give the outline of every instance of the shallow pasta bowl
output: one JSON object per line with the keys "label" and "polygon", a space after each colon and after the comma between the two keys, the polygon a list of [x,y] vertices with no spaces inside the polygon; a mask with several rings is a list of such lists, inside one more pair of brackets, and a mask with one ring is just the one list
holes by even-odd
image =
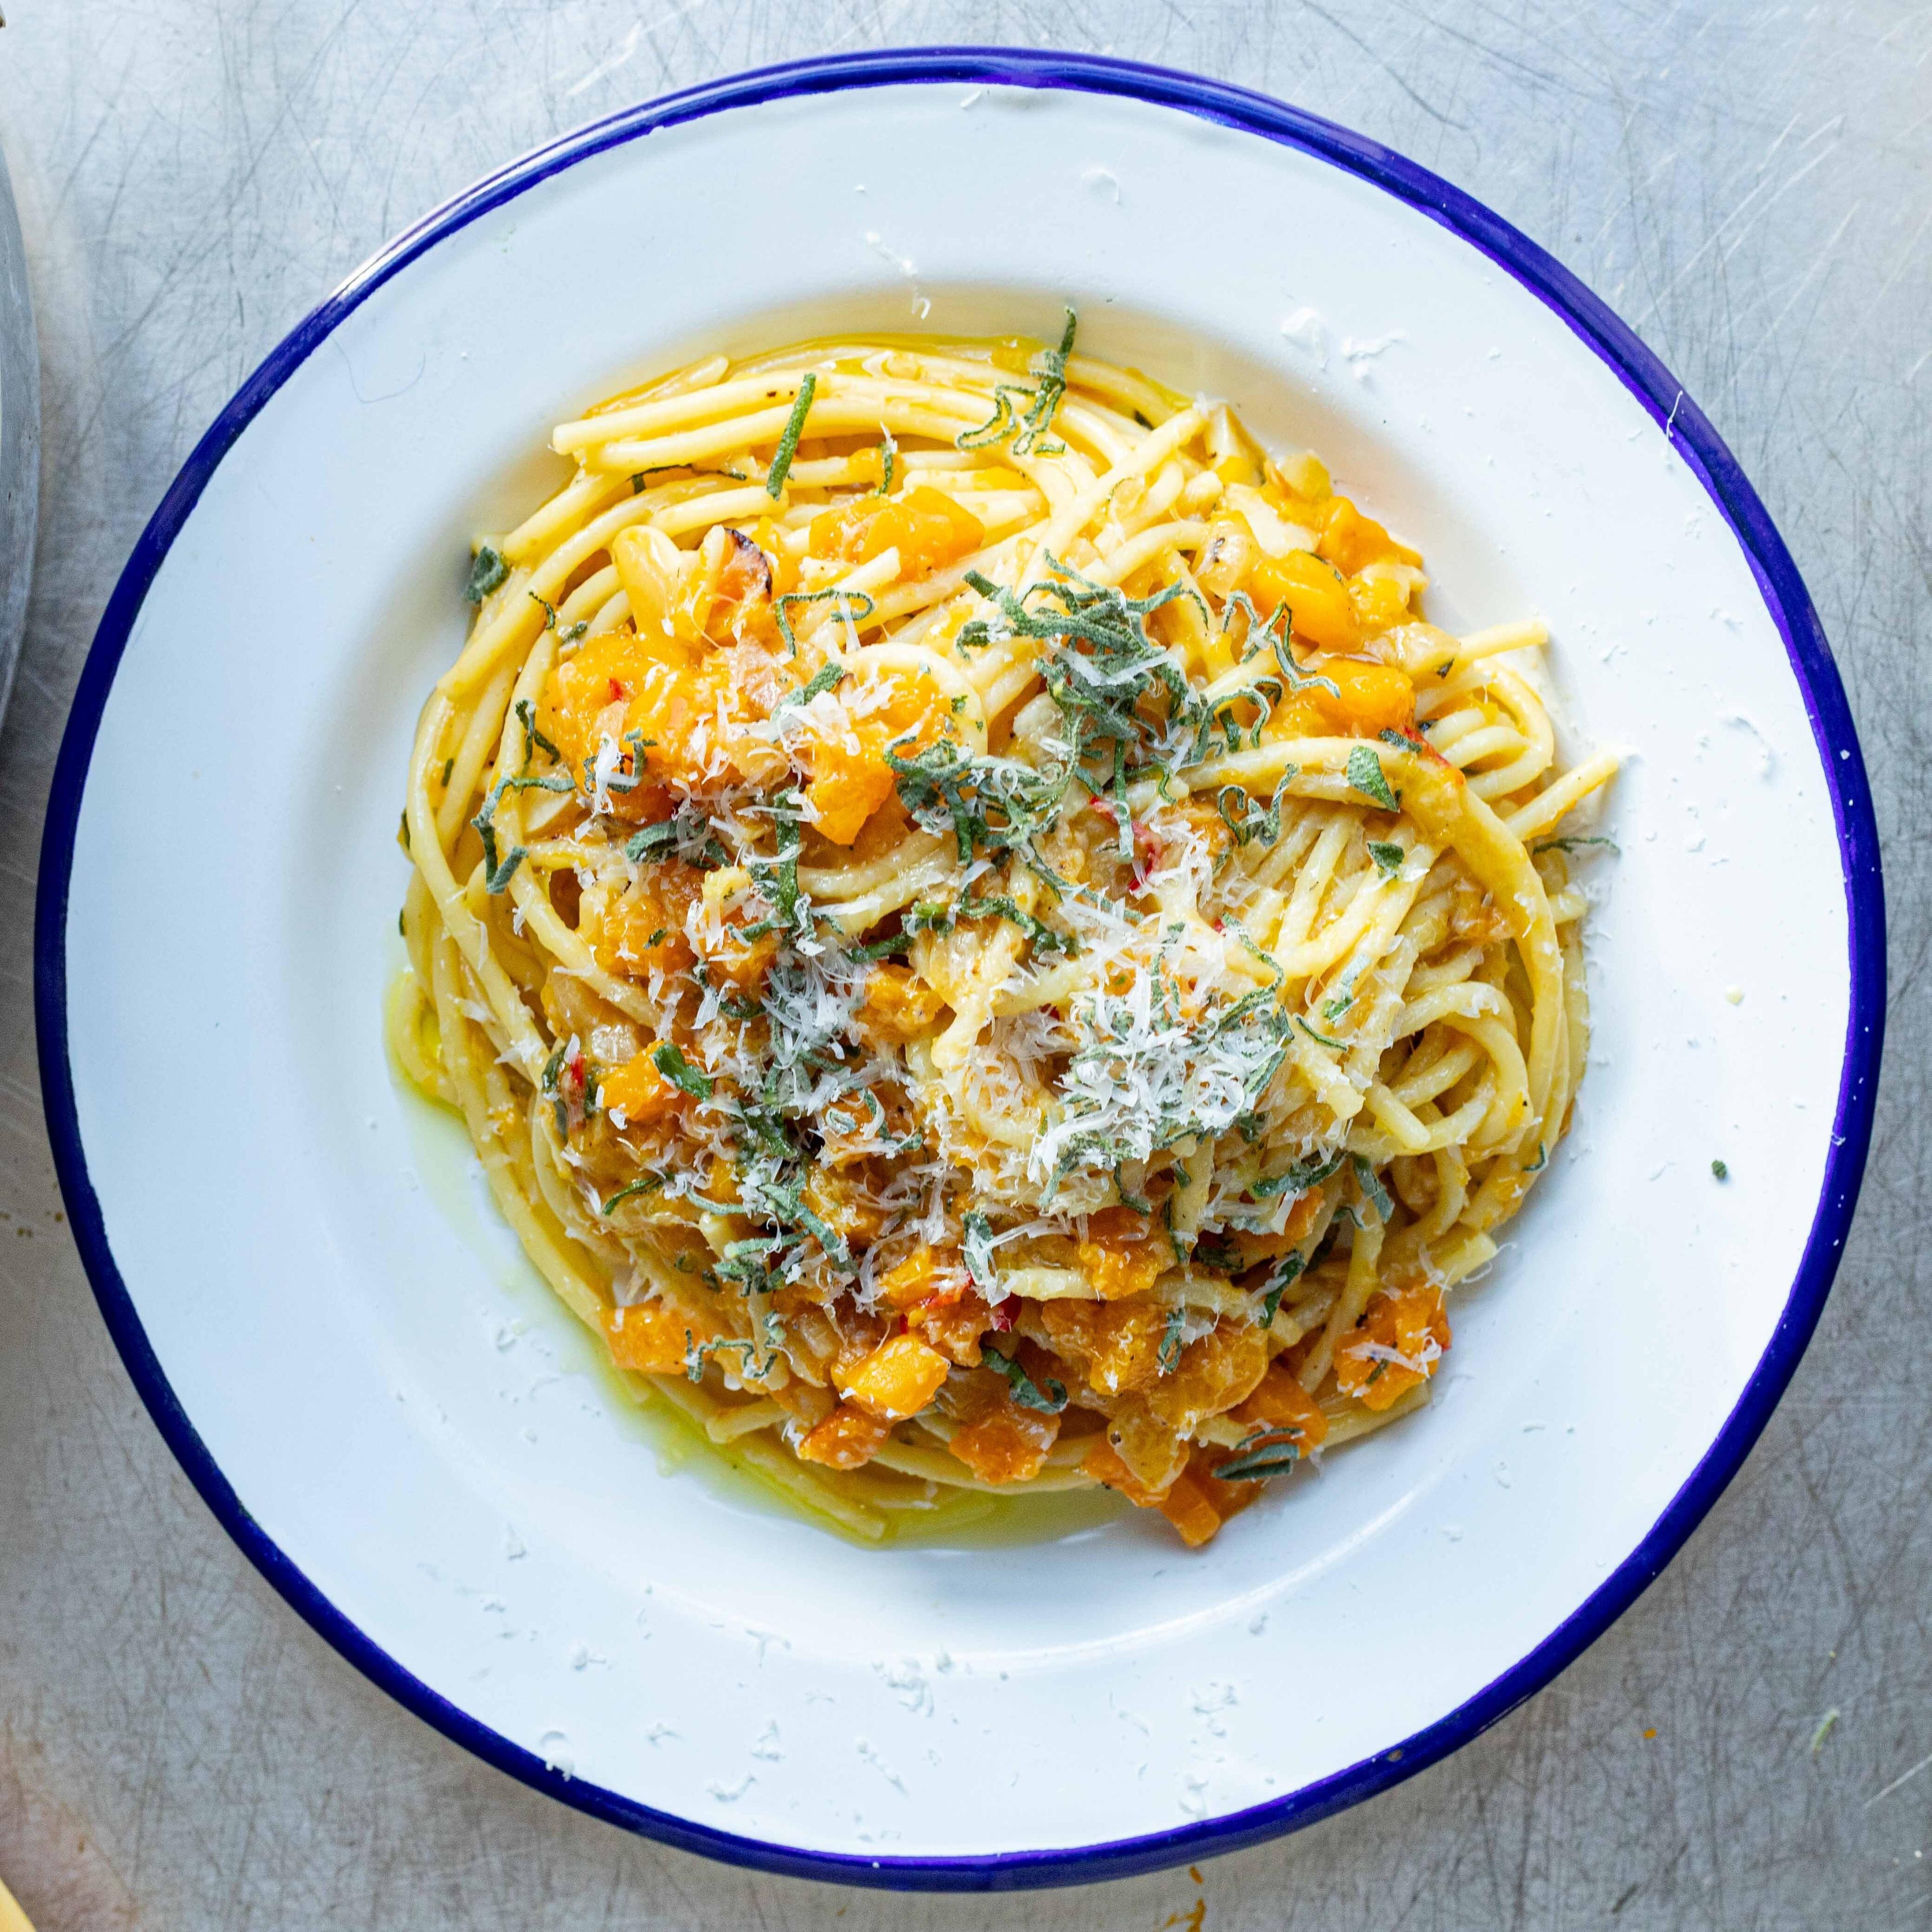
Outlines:
{"label": "shallow pasta bowl", "polygon": [[[1480,206],[1377,146],[1251,94],[1108,61],[972,52],[898,54],[771,70],[652,105],[581,132],[481,184],[392,245],[301,326],[225,410],[166,496],[115,592],[82,680],[56,776],[41,873],[37,966],[43,1077],[62,1180],[104,1312],[159,1426],[242,1547],[326,1638],[416,1712],[494,1763],[582,1808],[696,1850],[790,1872],[914,1886],[1007,1886],[1100,1877],[1202,1856],[1323,1816],[1440,1757],[1550,1678],[1655,1576],[1735,1471],[1794,1369],[1828,1288],[1867,1149],[1882,1008],[1882,902],[1870,802],[1841,688],[1790,556],[1726,449],[1655,358],[1554,262]],[[1546,676],[1571,741],[1625,754],[1592,884],[1594,1046],[1576,1124],[1486,1280],[1458,1298],[1455,1347],[1432,1408],[1293,1480],[1191,1556],[1145,1520],[1106,1515],[985,1538],[859,1549],[718,1478],[623,1409],[485,1206],[460,1134],[404,1096],[382,1044],[383,990],[399,964],[396,817],[416,706],[460,644],[470,535],[513,522],[553,473],[531,458],[554,421],[652,368],[843,327],[1045,334],[1076,304],[1086,348],[1231,400],[1266,438],[1320,450],[1347,490],[1427,556],[1435,620],[1462,630],[1538,611],[1551,629]],[[156,825],[158,758],[186,810]]]}

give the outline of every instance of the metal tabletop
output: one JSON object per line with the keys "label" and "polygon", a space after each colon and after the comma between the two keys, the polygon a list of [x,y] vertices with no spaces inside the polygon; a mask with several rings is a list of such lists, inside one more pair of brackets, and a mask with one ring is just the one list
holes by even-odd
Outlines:
{"label": "metal tabletop", "polygon": [[[729,0],[15,0],[0,39],[0,136],[18,200],[40,327],[44,442],[37,570],[16,690],[0,747],[0,1871],[43,1932],[650,1927],[1160,1928],[1164,1923],[1332,1932],[1356,1928],[1882,1928],[1932,1926],[1932,1405],[1924,1394],[1932,1310],[1928,1084],[1932,697],[1924,648],[1932,580],[1932,11],[1898,3],[1498,0],[1122,0],[1082,6],[829,0],[782,9]],[[326,1647],[248,1567],[173,1466],[112,1352],[64,1225],[39,1108],[29,1004],[32,886],[46,784],[78,668],[122,560],[190,443],[251,367],[320,295],[394,230],[510,155],[624,103],[755,64],[865,45],[993,40],[1084,47],[1198,70],[1277,94],[1388,142],[1478,196],[1548,247],[1616,306],[1686,382],[1750,472],[1804,570],[1851,691],[1886,841],[1893,989],[1887,1069],[1865,1195],[1838,1287],[1793,1387],[1740,1477],[1664,1578],[1565,1676],[1466,1750],[1372,1803],[1290,1838],[1188,1872],[1020,1899],[902,1898],[738,1873],[624,1836],[513,1784],[404,1714]],[[1427,1668],[1426,1628],[1401,1667]]]}

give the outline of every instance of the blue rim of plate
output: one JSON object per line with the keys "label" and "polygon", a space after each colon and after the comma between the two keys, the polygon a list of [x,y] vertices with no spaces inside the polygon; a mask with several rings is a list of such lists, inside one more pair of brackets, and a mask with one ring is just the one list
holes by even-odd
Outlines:
{"label": "blue rim of plate", "polygon": [[[380,1687],[460,1746],[562,1802],[675,1846],[746,1867],[818,1880],[917,1890],[1004,1890],[1098,1881],[1196,1862],[1310,1824],[1396,1784],[1468,1742],[1552,1679],[1609,1627],[1666,1567],[1736,1472],[1790,1379],[1816,1324],[1841,1255],[1869,1148],[1882,1038],[1886,988],[1884,904],[1876,824],[1847,701],[1817,616],[1788,549],[1734,458],[1680,383],[1607,306],[1546,251],[1479,202],[1388,148],[1270,98],[1181,72],[1087,55],[992,48],[928,48],[828,58],[766,68],[662,98],[589,125],[487,177],[404,233],[344,283],[272,351],[205,433],[144,530],[108,602],[78,686],[52,782],[38,881],[34,972],[40,1071],[56,1166],[83,1262],[111,1334],[155,1424],[205,1501],[250,1562],[323,1638]],[[420,256],[478,218],[584,160],[664,128],[722,112],[836,91],[902,84],[1006,86],[1088,92],[1166,107],[1297,148],[1358,176],[1432,218],[1480,250],[1559,316],[1662,426],[1722,514],[1749,560],[1805,700],[1832,803],[1848,902],[1851,1004],[1838,1103],[1818,1207],[1789,1298],[1762,1358],[1711,1448],[1638,1546],[1558,1628],[1487,1687],[1400,1744],[1262,1805],[1172,1830],[1087,1846],[954,1857],[874,1858],[799,1849],[710,1828],[561,1774],[441,1696],[381,1649],[331,1603],[251,1518],[176,1400],[145,1333],[111,1252],[81,1142],[68,1048],[65,926],[75,838],[92,749],[113,678],[148,588],[214,472],[246,426],[293,372],[370,295]]]}

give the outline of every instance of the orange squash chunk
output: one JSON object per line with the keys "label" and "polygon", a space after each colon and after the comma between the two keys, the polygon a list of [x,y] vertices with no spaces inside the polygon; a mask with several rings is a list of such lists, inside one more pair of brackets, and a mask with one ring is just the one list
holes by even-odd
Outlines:
{"label": "orange squash chunk", "polygon": [[1311,694],[1330,717],[1366,736],[1388,728],[1405,733],[1412,729],[1415,704],[1414,686],[1405,672],[1395,665],[1332,658],[1311,659],[1308,669],[1338,685],[1340,699],[1318,688]]}
{"label": "orange squash chunk", "polygon": [[603,1328],[614,1364],[620,1369],[657,1375],[683,1372],[688,1350],[693,1343],[712,1340],[711,1332],[698,1333],[698,1325],[680,1312],[662,1303],[645,1302],[626,1308],[606,1308],[602,1312]]}
{"label": "orange squash chunk", "polygon": [[599,1083],[598,1102],[607,1112],[622,1112],[627,1126],[654,1125],[675,1112],[687,1096],[660,1072],[647,1049],[602,1075]]}
{"label": "orange squash chunk", "polygon": [[1156,1505],[1162,1514],[1176,1528],[1189,1547],[1198,1547],[1211,1540],[1221,1527],[1222,1518],[1204,1486],[1185,1472],[1178,1477]]}
{"label": "orange squash chunk", "polygon": [[1082,1470],[1142,1508],[1156,1508],[1187,1466],[1187,1446],[1164,1430],[1136,1405],[1124,1406],[1082,1460]]}
{"label": "orange squash chunk", "polygon": [[704,622],[705,633],[716,641],[754,638],[767,643],[776,643],[778,636],[773,610],[776,575],[772,558],[760,545],[736,530],[725,529],[726,548]]}
{"label": "orange squash chunk", "polygon": [[890,1316],[860,1310],[848,1297],[841,1296],[832,1306],[830,1329],[833,1346],[826,1364],[832,1382],[843,1392],[846,1384],[866,1360],[879,1347],[898,1325]]}
{"label": "orange squash chunk", "polygon": [[1174,1262],[1171,1245],[1162,1238],[1153,1234],[1148,1217],[1120,1206],[1100,1210],[1089,1217],[1087,1234],[1077,1244],[1076,1260],[1096,1294],[1102,1300],[1113,1300],[1145,1293]]}
{"label": "orange squash chunk", "polygon": [[858,836],[867,820],[895,794],[897,778],[886,757],[886,748],[903,745],[902,757],[937,738],[947,711],[938,687],[923,672],[881,669],[841,686],[844,718],[839,724],[811,731],[807,754],[812,775],[806,791],[818,833],[834,844],[849,847]]}
{"label": "orange squash chunk", "polygon": [[1142,1490],[1153,1496],[1162,1496],[1187,1464],[1189,1447],[1166,1423],[1155,1416],[1143,1399],[1133,1398],[1120,1403],[1108,1420],[1104,1438]]}
{"label": "orange squash chunk", "polygon": [[962,1396],[961,1418],[950,1446],[951,1453],[982,1481],[1002,1484],[1024,1480],[1038,1472],[1059,1434],[1060,1416],[1025,1408],[1015,1402],[1003,1380],[988,1373],[972,1376]]}
{"label": "orange squash chunk", "polygon": [[875,1298],[886,1306],[904,1312],[931,1298],[936,1292],[936,1279],[940,1264],[938,1252],[928,1244],[921,1242],[907,1258],[878,1277],[874,1286]]}
{"label": "orange squash chunk", "polygon": [[878,1279],[874,1292],[880,1304],[904,1312],[910,1327],[919,1331],[920,1339],[957,1365],[976,1366],[982,1359],[978,1340],[991,1323],[988,1304],[965,1282],[957,1250],[936,1250],[922,1242],[908,1257]]}
{"label": "orange squash chunk", "polygon": [[771,574],[771,589],[773,597],[790,594],[798,588],[798,566],[781,540],[780,530],[775,519],[768,515],[760,518],[752,532],[753,538],[764,557]]}
{"label": "orange squash chunk", "polygon": [[1411,620],[1408,591],[1403,585],[1382,578],[1358,578],[1351,580],[1350,593],[1363,628],[1372,636]]}
{"label": "orange squash chunk", "polygon": [[980,1339],[992,1325],[990,1306],[976,1290],[967,1288],[955,1294],[944,1294],[921,1304],[908,1315],[909,1323],[918,1329],[923,1340],[956,1365],[976,1366],[982,1360]]}
{"label": "orange squash chunk", "polygon": [[1328,1420],[1320,1408],[1294,1376],[1278,1362],[1271,1364],[1254,1391],[1231,1412],[1234,1420],[1246,1426],[1286,1432],[1293,1436],[1298,1448],[1311,1448],[1321,1444],[1328,1433]]}
{"label": "orange squash chunk", "polygon": [[908,1333],[888,1338],[840,1381],[841,1390],[848,1400],[888,1423],[906,1419],[926,1407],[944,1383],[952,1366],[944,1355]]}
{"label": "orange squash chunk", "polygon": [[703,761],[694,758],[692,736],[701,721],[714,718],[722,704],[729,716],[734,704],[729,658],[724,652],[667,636],[640,637],[617,631],[591,638],[553,670],[545,687],[542,722],[580,789],[585,784],[586,767],[608,738],[620,742],[634,732],[645,742],[645,772],[634,772],[635,745],[625,746],[619,777],[639,779],[633,790],[611,791],[610,807],[619,816],[648,823],[668,816],[672,801],[663,781],[674,775],[695,784],[705,776]]}
{"label": "orange squash chunk", "polygon": [[883,962],[874,967],[868,976],[860,1024],[879,1040],[902,1045],[929,1032],[936,1026],[946,1004],[937,992],[907,968]]}
{"label": "orange squash chunk", "polygon": [[1292,632],[1325,650],[1346,652],[1357,649],[1360,641],[1359,625],[1347,585],[1333,566],[1306,551],[1292,551],[1281,558],[1258,556],[1248,573],[1248,590],[1263,620],[1270,618],[1277,606],[1286,603],[1290,610]]}
{"label": "orange squash chunk", "polygon": [[721,978],[729,981],[742,992],[755,994],[761,986],[766,973],[776,958],[779,944],[776,934],[766,932],[750,939],[744,938],[742,917],[727,922],[721,934],[707,941],[705,955],[708,976],[714,983]]}
{"label": "orange squash chunk", "polygon": [[1301,662],[1300,667],[1310,676],[1324,679],[1338,687],[1336,692],[1312,685],[1294,692],[1275,709],[1268,731],[1270,736],[1353,736],[1373,738],[1385,729],[1407,733],[1414,727],[1414,688],[1406,674],[1397,667],[1350,658],[1315,656]]}
{"label": "orange squash chunk", "polygon": [[1384,526],[1361,513],[1348,498],[1336,496],[1327,504],[1317,548],[1322,557],[1334,563],[1345,575],[1352,576],[1371,564],[1389,560],[1412,566],[1420,564],[1420,554],[1394,541]]}
{"label": "orange squash chunk", "polygon": [[1145,1298],[1107,1304],[1069,1299],[1040,1304],[1038,1317],[1057,1351],[1084,1363],[1089,1386],[1097,1393],[1119,1395],[1147,1387],[1158,1375],[1158,1353],[1166,1324],[1166,1312]]}
{"label": "orange squash chunk", "polygon": [[1269,1361],[1263,1330],[1251,1323],[1224,1322],[1184,1348],[1173,1372],[1160,1378],[1144,1391],[1142,1398],[1151,1414],[1177,1434],[1186,1435],[1204,1418],[1218,1414],[1246,1398],[1262,1380]]}
{"label": "orange squash chunk", "polygon": [[887,1210],[879,1206],[863,1171],[848,1172],[820,1161],[814,1163],[808,1172],[801,1192],[803,1203],[842,1236],[865,1243],[876,1239],[884,1228]]}
{"label": "orange squash chunk", "polygon": [[1107,1486],[1118,1491],[1139,1508],[1156,1507],[1166,1491],[1147,1488],[1102,1435],[1085,1454],[1080,1466],[1084,1472]]}
{"label": "orange squash chunk", "polygon": [[1452,1340],[1439,1289],[1426,1283],[1397,1292],[1382,1291],[1372,1298],[1358,1326],[1336,1347],[1335,1372],[1340,1389],[1374,1412],[1386,1409],[1400,1396],[1428,1379]]}
{"label": "orange squash chunk", "polygon": [[606,905],[595,926],[581,928],[600,965],[614,974],[646,977],[655,970],[671,975],[687,970],[696,958],[686,936],[686,922],[692,908],[701,898],[703,874],[698,868],[676,860],[646,864],[622,897]]}
{"label": "orange squash chunk", "polygon": [[899,553],[902,579],[921,578],[979,550],[983,541],[983,527],[974,516],[941,491],[920,484],[898,498],[860,497],[820,513],[810,525],[810,554],[818,557],[860,564],[894,548]]}
{"label": "orange squash chunk", "polygon": [[850,845],[870,816],[893,792],[896,777],[879,750],[821,740],[812,753],[813,776],[806,791],[817,816],[815,824],[820,834],[836,844]]}
{"label": "orange squash chunk", "polygon": [[844,1472],[855,1469],[868,1462],[890,1436],[892,1424],[848,1402],[842,1402],[828,1417],[808,1431],[795,1447],[800,1459]]}

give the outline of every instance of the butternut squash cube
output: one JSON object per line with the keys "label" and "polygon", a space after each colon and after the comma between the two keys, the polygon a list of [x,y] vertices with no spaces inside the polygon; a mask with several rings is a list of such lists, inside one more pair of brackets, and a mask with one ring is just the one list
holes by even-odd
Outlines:
{"label": "butternut squash cube", "polygon": [[841,1386],[848,1400],[886,1421],[896,1422],[915,1415],[930,1402],[945,1381],[951,1366],[944,1355],[908,1334],[889,1337],[862,1361]]}

